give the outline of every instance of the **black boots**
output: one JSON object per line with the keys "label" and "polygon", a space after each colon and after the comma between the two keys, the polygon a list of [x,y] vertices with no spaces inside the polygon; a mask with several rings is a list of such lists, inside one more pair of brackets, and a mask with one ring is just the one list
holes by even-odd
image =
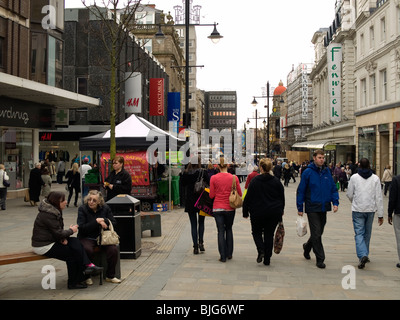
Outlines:
{"label": "black boots", "polygon": [[200,242],[199,245],[195,245],[193,246],[194,250],[193,249],[193,254],[199,254],[199,249],[202,253],[203,252],[205,251],[204,244],[203,242]]}

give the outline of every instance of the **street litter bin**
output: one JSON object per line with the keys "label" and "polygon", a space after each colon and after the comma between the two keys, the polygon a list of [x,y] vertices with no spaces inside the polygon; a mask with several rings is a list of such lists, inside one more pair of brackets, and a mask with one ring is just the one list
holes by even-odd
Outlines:
{"label": "street litter bin", "polygon": [[137,259],[141,254],[141,228],[140,205],[140,200],[126,194],[117,195],[117,196],[106,202],[109,206],[117,223],[114,228],[120,238],[120,259]]}

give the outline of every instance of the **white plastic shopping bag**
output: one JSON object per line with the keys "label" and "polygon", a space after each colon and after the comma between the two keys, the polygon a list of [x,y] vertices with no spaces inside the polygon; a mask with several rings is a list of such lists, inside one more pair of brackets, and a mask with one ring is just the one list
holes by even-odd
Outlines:
{"label": "white plastic shopping bag", "polygon": [[298,236],[301,237],[307,234],[307,223],[306,219],[302,216],[299,215],[297,218],[296,224],[296,228]]}

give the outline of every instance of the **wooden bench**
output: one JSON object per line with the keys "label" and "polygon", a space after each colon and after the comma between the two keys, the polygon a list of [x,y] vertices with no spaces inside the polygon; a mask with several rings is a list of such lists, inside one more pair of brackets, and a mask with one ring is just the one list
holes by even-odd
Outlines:
{"label": "wooden bench", "polygon": [[[46,259],[51,259],[44,255],[39,255],[31,251],[26,252],[16,253],[11,254],[0,255],[0,265],[4,265],[20,263],[35,261]],[[95,264],[104,268],[104,271],[107,269],[107,264],[105,252],[100,250],[100,248],[95,248],[95,254],[94,261],[95,259]],[[121,278],[120,259],[118,259],[116,267],[116,272],[115,276],[118,278]],[[103,272],[100,275],[100,285],[102,285],[102,279],[106,277],[106,272]],[[119,252],[119,245],[118,250]]]}
{"label": "wooden bench", "polygon": [[31,251],[27,252],[24,252],[11,254],[3,255],[0,256],[0,265],[6,265],[10,264],[27,262],[40,260],[45,259],[49,259],[49,257],[41,255],[39,255]]}
{"label": "wooden bench", "polygon": [[143,231],[147,230],[151,230],[151,237],[161,236],[161,216],[159,213],[151,212],[140,212],[141,220],[141,230]]}

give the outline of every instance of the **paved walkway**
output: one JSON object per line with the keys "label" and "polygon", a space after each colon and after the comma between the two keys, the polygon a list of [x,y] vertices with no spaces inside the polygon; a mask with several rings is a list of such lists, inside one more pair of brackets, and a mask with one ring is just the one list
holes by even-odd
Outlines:
{"label": "paved walkway", "polygon": [[[358,263],[355,251],[350,203],[344,193],[340,193],[341,202],[338,213],[329,213],[323,239],[326,255],[326,270],[315,267],[315,256],[306,261],[302,255],[302,245],[308,236],[301,238],[296,235],[295,226],[296,217],[295,194],[298,181],[286,188],[286,206],[284,218],[286,234],[282,251],[279,255],[273,255],[270,266],[255,263],[257,252],[250,232],[250,221],[242,218],[241,208],[237,210],[234,225],[234,258],[224,263],[219,262],[215,221],[211,218],[206,217],[205,242],[206,252],[193,256],[189,220],[183,209],[176,209],[162,214],[162,237],[150,237],[150,230],[142,233],[142,255],[137,259],[121,259],[122,283],[117,285],[105,282],[100,287],[95,280],[93,286],[83,290],[67,290],[66,263],[54,259],[0,266],[0,299],[59,300],[246,300],[279,300],[283,299],[330,300],[400,299],[400,270],[395,266],[398,261],[393,228],[387,223],[386,214],[384,223],[380,228],[375,217],[370,250],[370,262],[363,271],[356,268]],[[38,210],[19,199],[7,200],[7,211],[0,211],[0,254],[30,250],[30,241],[33,223]],[[41,272],[43,266],[51,264],[56,270],[56,289],[42,290],[41,282],[45,274]],[[76,222],[77,208],[71,206],[64,211],[65,226]],[[53,184],[53,190],[64,190],[62,185]],[[385,212],[387,208],[387,197],[384,198]]]}

